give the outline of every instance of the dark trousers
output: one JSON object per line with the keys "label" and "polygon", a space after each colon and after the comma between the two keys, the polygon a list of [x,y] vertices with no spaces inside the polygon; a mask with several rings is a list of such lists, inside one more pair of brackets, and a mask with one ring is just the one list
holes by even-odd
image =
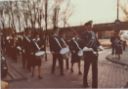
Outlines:
{"label": "dark trousers", "polygon": [[30,72],[31,70],[32,65],[33,59],[32,61],[33,56],[30,54],[28,54],[27,57],[27,68]]}
{"label": "dark trousers", "polygon": [[23,68],[27,69],[26,68],[30,71],[31,71],[31,57],[30,53],[24,53],[22,56],[22,62]]}
{"label": "dark trousers", "polygon": [[52,69],[52,73],[54,73],[56,64],[57,59],[58,60],[60,68],[60,73],[62,76],[63,72],[63,59],[62,55],[55,53],[53,53],[53,60]]}
{"label": "dark trousers", "polygon": [[125,52],[126,47],[127,46],[123,45],[123,49]]}
{"label": "dark trousers", "polygon": [[28,54],[24,53],[22,55],[22,65],[25,70],[27,66],[27,55]]}
{"label": "dark trousers", "polygon": [[16,63],[17,61],[17,52],[16,47],[12,47],[11,50],[11,55],[12,61],[13,59]]}
{"label": "dark trousers", "polygon": [[69,59],[67,57],[66,62],[66,69],[69,69]]}
{"label": "dark trousers", "polygon": [[88,53],[88,54],[84,56],[84,75],[83,80],[83,84],[86,88],[88,85],[87,78],[89,70],[90,65],[92,65],[92,86],[93,88],[97,88],[98,86],[98,64],[97,66],[98,60],[98,56],[95,55],[91,53]]}
{"label": "dark trousers", "polygon": [[65,58],[65,59],[62,57],[65,61],[67,71],[69,68],[69,58]]}
{"label": "dark trousers", "polygon": [[116,47],[112,46],[112,55],[116,54],[115,53],[115,48]]}

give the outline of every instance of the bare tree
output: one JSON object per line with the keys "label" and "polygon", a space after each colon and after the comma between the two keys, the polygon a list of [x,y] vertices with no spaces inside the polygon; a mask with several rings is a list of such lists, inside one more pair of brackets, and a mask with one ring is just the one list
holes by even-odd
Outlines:
{"label": "bare tree", "polygon": [[0,19],[1,25],[1,29],[5,27],[5,23],[4,12],[4,5],[2,3],[0,6]]}
{"label": "bare tree", "polygon": [[128,0],[127,1],[127,3],[123,4],[125,5],[120,4],[120,7],[122,11],[123,11],[125,15],[124,20],[127,21],[128,21]]}
{"label": "bare tree", "polygon": [[20,11],[19,2],[16,2],[16,3],[15,7],[16,6],[15,10],[15,14],[18,20],[18,25],[20,33],[21,31],[21,19],[22,13]]}
{"label": "bare tree", "polygon": [[63,27],[65,27],[69,25],[68,20],[73,13],[73,8],[71,4],[71,0],[68,0],[65,6],[66,8],[63,9],[61,13],[61,18],[60,19],[63,23]]}
{"label": "bare tree", "polygon": [[53,27],[55,27],[59,25],[61,23],[63,23],[63,27],[66,27],[64,26],[68,25],[68,20],[72,14],[73,13],[73,9],[71,4],[71,0],[56,0],[53,2],[56,2],[52,5],[54,5],[54,9],[53,12],[54,10],[53,15]]}
{"label": "bare tree", "polygon": [[[68,22],[68,20],[72,14],[72,9],[70,0],[25,0],[23,1],[4,1],[4,3],[2,3],[2,7],[0,4],[1,9],[0,7],[0,14],[1,20],[0,18],[1,25],[3,28],[6,27],[11,27],[15,29],[18,28],[20,32],[21,30],[21,28],[28,27],[36,28],[37,27],[41,29],[48,30],[46,29],[53,26],[54,27],[58,26],[59,23],[63,23],[63,27],[67,26]],[[5,18],[6,16],[6,20]]]}
{"label": "bare tree", "polygon": [[59,6],[55,6],[54,10],[52,11],[54,11],[53,16],[53,28],[58,27],[58,23],[59,11],[60,10]]}

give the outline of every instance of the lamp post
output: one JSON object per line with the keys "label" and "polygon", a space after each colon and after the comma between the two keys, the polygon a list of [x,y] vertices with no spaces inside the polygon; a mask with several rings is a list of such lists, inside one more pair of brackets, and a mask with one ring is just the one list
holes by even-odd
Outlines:
{"label": "lamp post", "polygon": [[117,0],[117,20],[119,20],[119,0]]}
{"label": "lamp post", "polygon": [[[47,23],[48,11],[48,0],[45,0],[45,53],[47,49]],[[45,61],[47,61],[47,52],[45,56]]]}
{"label": "lamp post", "polygon": [[53,21],[54,26],[55,27],[53,28],[58,27],[58,19],[59,15],[58,17],[59,13],[59,11],[60,9],[58,4],[54,9],[54,18],[53,16],[54,20],[53,18],[54,23]]}
{"label": "lamp post", "polygon": [[120,28],[119,27],[120,22],[119,17],[119,4],[120,0],[117,0],[117,6],[116,4],[117,10],[117,17],[115,21],[115,25],[116,29],[115,31],[119,32]]}

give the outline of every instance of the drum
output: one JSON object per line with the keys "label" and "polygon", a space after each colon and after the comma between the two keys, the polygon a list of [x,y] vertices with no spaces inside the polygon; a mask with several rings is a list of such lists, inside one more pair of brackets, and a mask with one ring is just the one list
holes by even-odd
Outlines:
{"label": "drum", "polygon": [[70,51],[68,47],[64,47],[66,48],[63,48],[60,50],[60,54],[64,55],[65,54],[70,52],[68,51]]}
{"label": "drum", "polygon": [[93,49],[91,48],[85,47],[84,46],[83,51],[87,52],[88,51],[93,51]]}
{"label": "drum", "polygon": [[23,49],[19,46],[17,46],[17,49],[21,51]]}
{"label": "drum", "polygon": [[60,51],[61,56],[62,55],[64,59],[68,59],[69,57],[69,53],[70,51],[68,47],[64,47],[66,48],[62,48]]}
{"label": "drum", "polygon": [[93,54],[97,55],[97,52],[92,49],[93,48],[84,47],[83,50],[83,52],[93,52]]}
{"label": "drum", "polygon": [[78,56],[81,57],[83,56],[83,50],[82,49],[78,51]]}
{"label": "drum", "polygon": [[35,56],[40,57],[44,55],[46,53],[43,51],[39,51],[35,53]]}

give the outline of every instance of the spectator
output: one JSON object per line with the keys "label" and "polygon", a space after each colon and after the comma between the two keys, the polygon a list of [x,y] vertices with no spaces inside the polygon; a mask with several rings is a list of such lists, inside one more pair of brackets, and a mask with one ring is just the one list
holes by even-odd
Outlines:
{"label": "spectator", "polygon": [[127,46],[126,41],[123,41],[123,49],[125,52],[126,46]]}
{"label": "spectator", "polygon": [[123,42],[118,35],[115,39],[114,44],[115,42],[115,47],[116,53],[118,56],[119,61],[121,57],[119,56],[122,54],[123,50]]}
{"label": "spectator", "polygon": [[110,41],[111,41],[112,53],[113,56],[115,53],[115,46],[114,42],[115,38],[115,34],[111,37]]}

